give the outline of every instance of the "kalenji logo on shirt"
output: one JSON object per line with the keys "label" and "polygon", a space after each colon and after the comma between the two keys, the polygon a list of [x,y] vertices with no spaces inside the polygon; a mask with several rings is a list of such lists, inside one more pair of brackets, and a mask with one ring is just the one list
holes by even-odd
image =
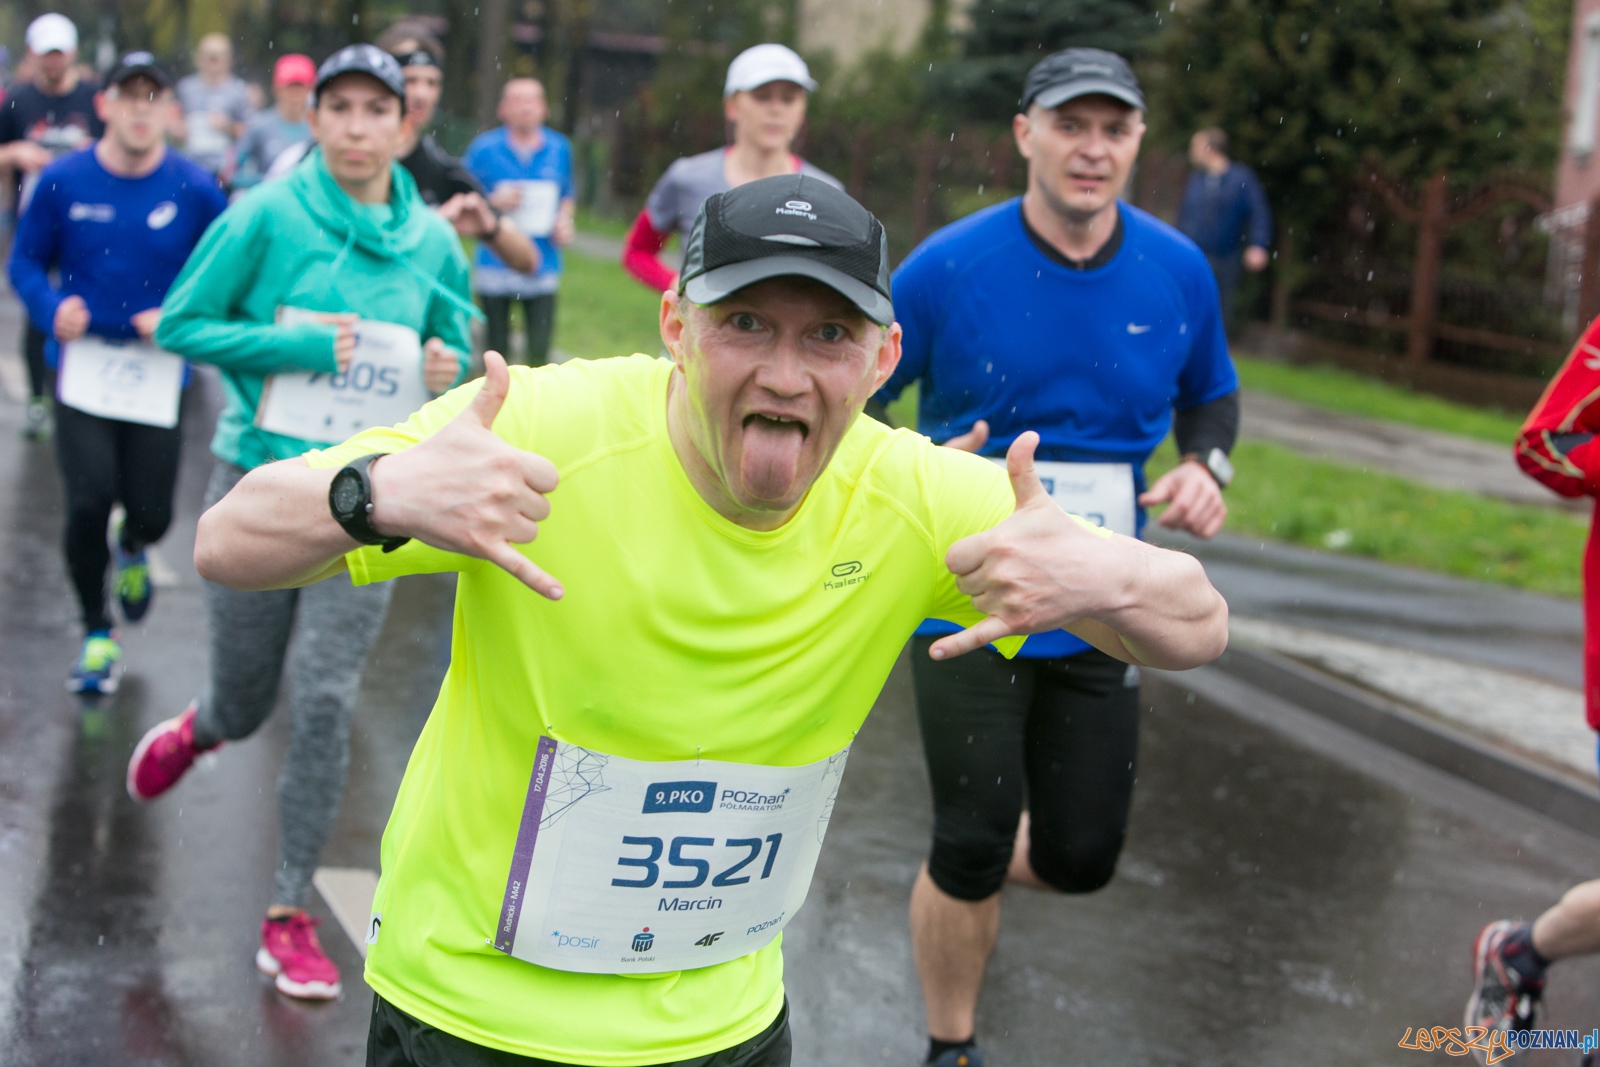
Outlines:
{"label": "kalenji logo on shirt", "polygon": [[863,573],[863,565],[858,559],[834,564],[830,569],[831,577],[824,580],[823,585],[824,590],[836,590],[860,584],[872,576],[870,572]]}
{"label": "kalenji logo on shirt", "polygon": [[154,207],[147,217],[147,223],[150,229],[157,230],[164,228],[174,220],[178,212],[178,206],[173,201],[164,201]]}

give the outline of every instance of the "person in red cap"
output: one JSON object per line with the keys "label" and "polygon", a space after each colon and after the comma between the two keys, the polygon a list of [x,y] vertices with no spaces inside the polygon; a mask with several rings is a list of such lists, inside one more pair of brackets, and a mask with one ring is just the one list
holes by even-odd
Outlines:
{"label": "person in red cap", "polygon": [[244,189],[259,183],[280,153],[311,138],[307,116],[308,100],[316,73],[314,61],[304,54],[284,54],[277,59],[273,71],[273,107],[256,112],[247,122],[245,132],[238,145],[239,169],[232,183],[234,189]]}

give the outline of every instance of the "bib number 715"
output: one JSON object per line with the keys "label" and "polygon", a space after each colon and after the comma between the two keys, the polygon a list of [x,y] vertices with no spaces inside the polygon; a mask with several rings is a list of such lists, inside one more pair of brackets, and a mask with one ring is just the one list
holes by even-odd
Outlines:
{"label": "bib number 715", "polygon": [[713,887],[726,887],[749,883],[753,876],[741,872],[755,862],[765,848],[767,854],[759,878],[764,879],[770,877],[783,835],[775,832],[764,839],[758,837],[726,839],[722,848],[743,852],[742,857],[713,878],[710,859],[685,854],[685,849],[710,849],[716,847],[715,839],[707,837],[677,836],[667,846],[659,836],[623,836],[622,843],[627,846],[648,848],[648,856],[620,856],[618,866],[642,868],[642,875],[634,879],[613,878],[610,885],[631,888],[650,888],[656,885],[661,874],[660,861],[666,851],[668,866],[694,871],[691,878],[661,881],[663,889],[693,889],[705,884],[709,877]]}

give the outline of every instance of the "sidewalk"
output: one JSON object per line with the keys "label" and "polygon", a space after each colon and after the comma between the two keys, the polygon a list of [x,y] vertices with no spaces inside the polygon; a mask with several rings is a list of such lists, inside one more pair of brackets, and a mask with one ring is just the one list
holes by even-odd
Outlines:
{"label": "sidewalk", "polygon": [[1480,440],[1327,410],[1262,393],[1245,392],[1242,399],[1241,435],[1283,445],[1307,456],[1382,471],[1439,488],[1478,493],[1519,504],[1557,507],[1587,516],[1593,506],[1587,501],[1561,498],[1521,472],[1513,459],[1511,442],[1500,445]]}

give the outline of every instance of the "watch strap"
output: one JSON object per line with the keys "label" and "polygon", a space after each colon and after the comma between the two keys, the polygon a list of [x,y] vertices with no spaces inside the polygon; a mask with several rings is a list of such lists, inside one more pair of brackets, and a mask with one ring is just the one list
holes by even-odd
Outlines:
{"label": "watch strap", "polygon": [[373,507],[373,496],[369,470],[372,464],[386,453],[372,453],[353,460],[342,469],[340,475],[347,471],[360,479],[360,498],[354,512],[343,515],[334,503],[330,487],[330,509],[335,519],[347,533],[361,544],[382,546],[384,552],[392,552],[410,541],[410,537],[387,537],[377,532],[371,523],[371,514]]}

